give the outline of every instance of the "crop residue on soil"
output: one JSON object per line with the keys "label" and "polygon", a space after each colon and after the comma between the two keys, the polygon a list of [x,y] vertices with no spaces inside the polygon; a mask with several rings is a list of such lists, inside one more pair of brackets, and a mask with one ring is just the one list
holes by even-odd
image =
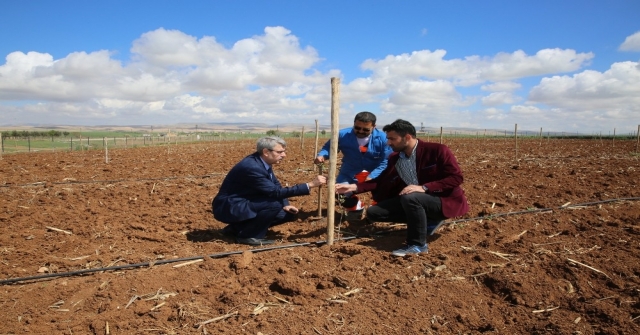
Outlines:
{"label": "crop residue on soil", "polygon": [[[109,164],[101,150],[3,155],[0,161],[0,280],[148,262],[140,267],[0,285],[0,334],[218,334],[474,334],[478,333],[539,334],[635,334],[640,332],[640,201],[640,165],[633,141],[606,142],[595,140],[521,140],[517,160],[512,139],[445,139],[458,158],[465,177],[464,187],[472,209],[462,220],[446,226],[432,237],[428,254],[398,259],[388,254],[404,242],[404,227],[383,222],[370,226],[357,222],[337,222],[336,237],[369,236],[337,241],[333,246],[315,242],[326,240],[326,219],[317,218],[318,194],[291,199],[300,210],[299,221],[276,227],[267,236],[281,240],[278,245],[300,243],[304,245],[254,253],[219,233],[223,225],[212,218],[210,204],[227,170],[256,147],[254,141],[212,142],[176,146],[109,150]],[[298,139],[289,139],[287,159],[274,169],[282,183],[291,185],[313,179],[313,145],[302,150]],[[179,260],[201,255],[200,260],[158,264],[161,260]],[[214,257],[232,251],[232,256]]]}

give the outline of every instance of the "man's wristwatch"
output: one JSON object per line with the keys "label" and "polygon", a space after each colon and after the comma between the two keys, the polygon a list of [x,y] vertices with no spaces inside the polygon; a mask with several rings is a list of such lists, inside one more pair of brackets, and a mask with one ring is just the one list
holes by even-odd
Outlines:
{"label": "man's wristwatch", "polygon": [[422,187],[425,193],[429,190],[428,189],[425,185],[422,185]]}

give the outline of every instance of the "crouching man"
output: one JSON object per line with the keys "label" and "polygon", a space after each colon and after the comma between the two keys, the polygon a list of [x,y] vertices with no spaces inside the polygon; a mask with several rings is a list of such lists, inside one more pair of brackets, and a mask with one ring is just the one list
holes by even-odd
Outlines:
{"label": "crouching man", "polygon": [[360,193],[371,191],[372,197],[377,203],[367,209],[366,216],[368,221],[407,223],[407,233],[406,246],[392,252],[395,257],[428,252],[427,237],[432,234],[443,224],[445,219],[463,215],[469,210],[464,192],[460,187],[463,181],[463,176],[455,157],[448,147],[441,144],[425,142],[416,138],[416,128],[407,121],[399,119],[383,127],[387,139],[387,143],[394,151],[389,157],[386,169],[376,178],[355,184],[337,184],[335,190],[339,195],[349,192]]}
{"label": "crouching man", "polygon": [[256,147],[256,152],[244,158],[231,169],[220,186],[219,192],[212,201],[212,211],[215,219],[228,225],[222,230],[225,235],[234,236],[237,243],[252,245],[259,245],[274,244],[274,240],[265,239],[268,228],[277,225],[294,220],[298,209],[290,204],[287,198],[295,196],[310,194],[310,188],[318,187],[326,183],[326,177],[318,176],[308,183],[298,184],[291,187],[282,187],[272,170],[273,164],[279,164],[286,155],[286,143],[283,139],[274,136],[259,138]]}

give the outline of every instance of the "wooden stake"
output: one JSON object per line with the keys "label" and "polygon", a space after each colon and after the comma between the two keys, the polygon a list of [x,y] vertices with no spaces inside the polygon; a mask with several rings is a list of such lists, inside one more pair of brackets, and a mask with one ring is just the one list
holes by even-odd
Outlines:
{"label": "wooden stake", "polygon": [[[322,218],[322,189],[320,186],[318,189],[318,207],[317,212],[318,210],[317,216],[318,218]],[[318,174],[321,175],[323,174],[323,166],[324,165],[320,164],[318,166]]]}
{"label": "wooden stake", "polygon": [[614,146],[615,139],[616,133],[616,128],[614,128],[612,140],[612,146]]}
{"label": "wooden stake", "polygon": [[443,128],[441,125],[440,130],[440,144],[444,143],[443,142]]}
{"label": "wooden stake", "polygon": [[306,155],[305,156],[304,145],[304,134],[305,128],[306,127],[302,126],[302,129],[300,137],[301,149],[302,154],[304,159]]}
{"label": "wooden stake", "polygon": [[539,137],[540,141],[539,145],[541,146],[543,137],[542,132],[542,128],[541,126],[540,131]]}
{"label": "wooden stake", "polygon": [[515,157],[516,163],[518,160],[518,143],[517,128],[517,124],[515,124],[514,136],[515,140]]}
{"label": "wooden stake", "polygon": [[[640,123],[638,126],[638,131],[636,133],[636,153],[638,153],[638,143],[640,143]],[[0,138],[2,138],[2,135],[0,135]]]}
{"label": "wooden stake", "polygon": [[103,143],[105,151],[105,163],[107,164],[109,163],[108,152],[108,146],[106,138],[103,138]]}
{"label": "wooden stake", "polygon": [[331,77],[331,130],[332,128],[329,158],[330,156],[330,163],[328,181],[328,186],[327,227],[327,243],[329,246],[333,245],[334,236],[335,204],[335,186],[337,163],[337,153],[339,129],[339,91],[340,79],[336,77]]}
{"label": "wooden stake", "polygon": [[319,126],[317,118],[315,121],[315,142],[314,153],[314,158],[313,156],[314,160],[318,152],[318,148],[319,132]]}

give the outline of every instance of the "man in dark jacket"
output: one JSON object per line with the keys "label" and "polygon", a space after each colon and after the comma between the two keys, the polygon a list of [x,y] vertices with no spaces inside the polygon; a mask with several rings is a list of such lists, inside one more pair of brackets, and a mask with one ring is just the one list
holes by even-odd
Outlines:
{"label": "man in dark jacket", "polygon": [[465,195],[460,186],[463,181],[463,176],[455,157],[448,147],[441,144],[425,142],[416,138],[416,128],[407,121],[399,119],[383,128],[387,138],[387,143],[395,152],[389,156],[387,168],[375,179],[356,184],[336,184],[336,192],[340,194],[348,192],[362,193],[370,191],[377,204],[368,208],[366,216],[369,221],[396,222],[407,222],[407,247],[392,251],[392,255],[399,256],[428,252],[427,238],[448,218],[464,215],[469,209]]}
{"label": "man in dark jacket", "polygon": [[326,176],[317,176],[313,181],[288,187],[282,187],[272,170],[273,164],[279,164],[285,156],[286,143],[282,138],[275,137],[264,137],[258,140],[256,152],[244,158],[231,169],[220,186],[219,192],[212,201],[212,209],[214,218],[228,225],[223,229],[223,233],[236,237],[236,242],[244,244],[255,245],[272,244],[276,241],[265,239],[268,228],[280,224],[294,220],[298,209],[290,204],[287,198],[300,195],[309,195],[311,187],[318,187],[326,183]]}

